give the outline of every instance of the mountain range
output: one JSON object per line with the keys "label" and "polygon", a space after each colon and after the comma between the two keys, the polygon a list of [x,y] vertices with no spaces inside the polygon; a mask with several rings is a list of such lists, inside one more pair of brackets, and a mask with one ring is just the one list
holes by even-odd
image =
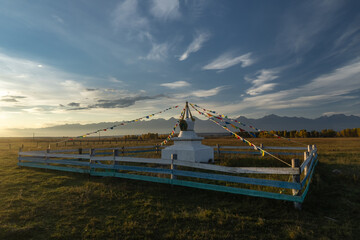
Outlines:
{"label": "mountain range", "polygon": [[[247,118],[242,116],[235,119],[247,125],[251,125],[262,130],[298,130],[305,129],[309,131],[314,130],[331,129],[338,131],[347,128],[356,128],[360,127],[360,117],[352,115],[348,116],[343,114],[339,114],[328,116],[324,116],[314,119],[310,119],[302,117],[283,117],[272,114],[258,119]],[[76,136],[81,135],[111,126],[120,123],[118,122],[100,122],[102,123],[84,124],[66,124],[43,128],[21,129],[10,129],[19,136],[33,136],[33,132],[38,136]],[[173,128],[177,121],[175,118],[165,119],[160,118],[146,121],[141,121],[128,124],[105,132],[100,132],[101,136],[111,136],[148,133],[148,132],[166,134],[172,131]],[[226,132],[224,129],[208,120],[203,120],[196,118],[195,131],[199,133],[222,133]],[[248,128],[241,127],[247,130],[252,130]],[[177,127],[177,132],[180,130]]]}

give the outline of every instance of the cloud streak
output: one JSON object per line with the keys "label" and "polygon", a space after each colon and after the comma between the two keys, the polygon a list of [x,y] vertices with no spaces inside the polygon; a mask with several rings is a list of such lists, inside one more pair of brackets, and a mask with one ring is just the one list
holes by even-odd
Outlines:
{"label": "cloud streak", "polygon": [[212,89],[206,90],[200,90],[194,91],[191,93],[193,96],[200,97],[208,97],[217,95],[220,91],[224,89],[223,85]]}
{"label": "cloud streak", "polygon": [[164,21],[177,19],[181,16],[180,11],[180,5],[178,0],[153,0],[152,2],[152,6],[150,10],[151,14],[156,18]]}
{"label": "cloud streak", "polygon": [[320,106],[324,104],[336,103],[344,100],[355,99],[359,99],[355,92],[360,90],[359,80],[358,76],[360,75],[360,60],[358,60],[336,69],[328,74],[322,75],[314,79],[307,84],[293,89],[283,90],[278,92],[247,97],[243,99],[243,102],[236,106],[239,110],[248,108],[265,109],[286,109],[306,107],[316,106]]}
{"label": "cloud streak", "polygon": [[252,53],[249,53],[235,57],[231,54],[229,53],[225,53],[214,60],[210,63],[204,66],[202,70],[223,70],[229,68],[238,64],[241,64],[241,67],[246,67],[251,65],[255,62],[253,58],[251,57]]}
{"label": "cloud streak", "polygon": [[28,59],[16,58],[0,53],[0,88],[8,91],[7,99],[15,99],[11,102],[19,101],[17,100],[27,98],[27,101],[23,101],[22,105],[24,108],[31,105],[57,105],[63,103],[66,99],[70,99],[78,97],[82,90],[85,89],[81,84],[69,79],[84,79],[79,76],[68,74],[59,70],[43,64],[42,68],[38,67],[39,63]]}
{"label": "cloud streak", "polygon": [[23,99],[27,97],[23,96],[18,96],[4,95],[6,96],[2,96],[0,100],[0,101],[5,102],[13,103],[18,102],[19,102],[18,99]]}
{"label": "cloud streak", "polygon": [[196,90],[189,92],[184,93],[175,95],[175,98],[184,99],[182,98],[191,97],[204,98],[217,95],[221,92],[219,91],[221,91],[227,87],[223,86],[220,86],[211,89],[205,90]]}
{"label": "cloud streak", "polygon": [[80,103],[72,102],[67,105],[70,107],[79,107],[80,105]]}
{"label": "cloud streak", "polygon": [[133,29],[143,29],[148,27],[148,20],[140,15],[138,12],[138,1],[136,0],[126,0],[126,1],[119,3],[115,9],[112,14],[112,22],[115,28],[120,29],[118,28]]}
{"label": "cloud streak", "polygon": [[140,57],[140,59],[150,60],[161,61],[162,61],[167,58],[169,49],[169,45],[168,43],[156,44],[154,42],[152,48],[146,57]]}
{"label": "cloud streak", "polygon": [[189,85],[191,84],[185,81],[175,81],[177,82],[165,83],[159,85],[165,87],[172,89],[180,88],[185,87],[191,86]]}
{"label": "cloud streak", "polygon": [[247,77],[245,78],[247,81],[252,83],[253,85],[251,88],[247,89],[246,93],[250,95],[258,95],[264,92],[273,90],[273,88],[278,84],[274,83],[266,83],[268,82],[278,78],[276,70],[267,69],[263,69],[258,72],[256,78],[251,78]]}
{"label": "cloud streak", "polygon": [[18,102],[16,99],[12,98],[2,98],[0,101],[5,102]]}
{"label": "cloud streak", "polygon": [[98,100],[96,104],[89,105],[84,107],[81,107],[79,103],[72,103],[68,104],[68,106],[72,106],[75,108],[72,108],[66,109],[71,111],[78,110],[87,110],[97,108],[109,109],[110,108],[124,108],[129,107],[133,105],[135,105],[136,102],[146,100],[152,100],[166,97],[165,95],[161,94],[153,96],[144,96],[140,95],[136,96],[130,96],[117,99],[110,100],[106,99],[102,99]]}
{"label": "cloud streak", "polygon": [[[336,14],[341,8],[343,1],[303,1],[298,7],[297,9],[292,9],[292,11],[287,12],[283,21],[284,22],[283,31],[278,35],[279,48],[284,49],[287,51],[298,53],[305,53],[315,46],[317,40],[323,36],[323,32],[331,28],[336,22]],[[306,20],[302,17],[306,15],[307,16]],[[301,15],[298,13],[300,9]]]}
{"label": "cloud streak", "polygon": [[[86,109],[90,106],[94,108],[99,108],[103,105],[114,106],[121,106],[144,99],[154,99],[154,97],[137,97],[123,89],[106,89],[87,87],[87,81],[95,80],[90,77],[67,73],[47,65],[42,64],[42,68],[38,67],[39,63],[28,59],[16,58],[0,53],[0,107],[6,107],[10,106],[14,107],[19,111],[41,112],[38,109],[43,109],[50,113],[58,112],[60,110],[79,108]],[[111,100],[99,102],[95,99],[113,98],[121,96],[117,104],[112,104]],[[122,99],[128,103],[121,104]],[[31,111],[28,109],[34,109],[37,111]]]}
{"label": "cloud streak", "polygon": [[201,32],[197,34],[194,39],[183,54],[180,56],[179,60],[182,61],[186,60],[192,52],[193,53],[194,53],[200,50],[205,42],[210,38],[210,34],[206,32]]}

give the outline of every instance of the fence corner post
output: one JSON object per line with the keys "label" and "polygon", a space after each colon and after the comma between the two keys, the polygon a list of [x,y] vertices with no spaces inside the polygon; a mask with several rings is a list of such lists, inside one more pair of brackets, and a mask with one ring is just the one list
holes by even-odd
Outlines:
{"label": "fence corner post", "polygon": [[[293,168],[298,168],[300,167],[300,163],[299,159],[292,159],[291,162],[292,165],[290,166]],[[292,181],[295,183],[300,184],[300,171],[298,174],[292,175]],[[300,210],[302,205],[300,202],[294,202],[294,205],[295,209]],[[294,189],[292,189],[292,192],[293,196],[299,196],[300,194],[300,190]]]}
{"label": "fence corner post", "polygon": [[317,150],[317,148],[315,144],[313,146],[312,144],[312,149],[315,150]]}

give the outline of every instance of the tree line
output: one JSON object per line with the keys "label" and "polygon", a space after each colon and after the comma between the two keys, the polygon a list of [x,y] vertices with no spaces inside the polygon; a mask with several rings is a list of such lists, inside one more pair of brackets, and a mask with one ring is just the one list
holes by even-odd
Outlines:
{"label": "tree line", "polygon": [[[269,138],[274,137],[275,134],[281,137],[290,138],[317,138],[326,137],[324,138],[333,137],[360,137],[360,128],[351,128],[353,129],[347,128],[349,129],[344,129],[340,131],[335,131],[332,129],[324,129],[320,131],[312,130],[313,131],[308,131],[304,129],[303,130],[279,131],[273,131],[265,132],[267,131],[257,132],[252,132],[251,134],[261,138]],[[250,133],[244,132],[240,132],[239,135],[243,137],[251,137]]]}
{"label": "tree line", "polygon": [[138,135],[126,135],[119,138],[119,139],[128,140],[147,140],[160,139],[164,139],[168,137],[168,134],[149,133],[148,133],[144,134]]}
{"label": "tree line", "polygon": [[[242,132],[236,133],[240,136],[246,138],[253,137],[255,136],[261,138],[273,138],[275,134],[281,137],[290,138],[321,138],[326,137],[324,138],[333,137],[360,137],[360,128],[351,128],[353,129],[347,128],[349,129],[344,129],[340,131],[336,131],[332,129],[324,129],[320,131],[312,130],[313,131],[308,131],[304,129],[303,130],[279,131],[272,131],[252,132],[250,133],[246,132]],[[129,140],[146,140],[161,139],[165,139],[169,134],[147,133],[140,135],[127,135],[120,137],[120,139]]]}

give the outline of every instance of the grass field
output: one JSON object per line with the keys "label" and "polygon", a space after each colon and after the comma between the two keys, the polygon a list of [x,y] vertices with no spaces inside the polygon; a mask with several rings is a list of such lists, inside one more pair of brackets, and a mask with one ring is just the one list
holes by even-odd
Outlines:
{"label": "grass field", "polygon": [[[0,239],[360,239],[360,138],[296,139],[307,144],[316,144],[319,152],[319,160],[310,189],[301,211],[295,210],[291,202],[266,199],[153,183],[123,179],[91,177],[81,174],[17,167],[17,150],[23,143],[25,150],[34,149],[35,145],[29,139],[3,138],[0,141]],[[205,143],[213,145],[217,143],[225,145],[240,144],[236,139],[206,139]],[[255,139],[255,143],[263,143],[267,145],[280,145],[285,142],[270,139]]]}

